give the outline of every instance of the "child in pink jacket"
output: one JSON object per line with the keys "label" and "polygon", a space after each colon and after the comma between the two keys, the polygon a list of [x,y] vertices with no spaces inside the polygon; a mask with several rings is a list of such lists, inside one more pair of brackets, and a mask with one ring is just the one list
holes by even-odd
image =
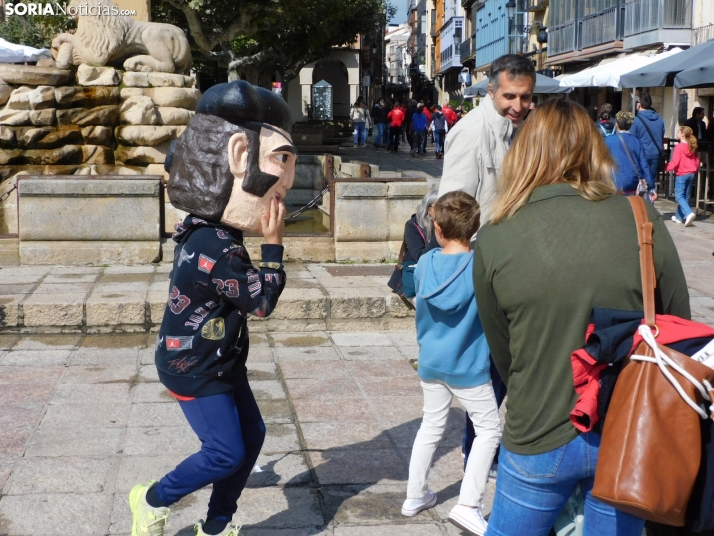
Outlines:
{"label": "child in pink jacket", "polygon": [[682,223],[686,226],[691,226],[695,216],[688,203],[691,191],[695,178],[700,166],[700,161],[697,155],[698,145],[697,140],[690,127],[680,126],[677,133],[680,143],[676,145],[673,151],[671,160],[666,167],[667,172],[674,171],[676,176],[675,183],[675,199],[678,204],[676,212],[672,219],[675,223]]}

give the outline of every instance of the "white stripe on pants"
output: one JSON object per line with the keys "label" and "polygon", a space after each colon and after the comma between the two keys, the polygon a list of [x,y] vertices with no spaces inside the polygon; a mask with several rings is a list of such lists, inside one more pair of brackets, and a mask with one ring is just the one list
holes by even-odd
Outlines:
{"label": "white stripe on pants", "polygon": [[424,395],[424,416],[413,446],[410,463],[407,498],[422,498],[427,490],[427,479],[435,451],[444,433],[453,396],[455,396],[467,411],[474,425],[476,436],[468,460],[460,492],[459,504],[476,507],[482,500],[493,458],[501,436],[501,425],[491,380],[485,384],[470,388],[457,388],[438,381],[421,381]]}

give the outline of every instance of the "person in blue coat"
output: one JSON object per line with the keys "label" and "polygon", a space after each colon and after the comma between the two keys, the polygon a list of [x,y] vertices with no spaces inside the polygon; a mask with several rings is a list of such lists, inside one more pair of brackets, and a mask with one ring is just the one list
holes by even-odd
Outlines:
{"label": "person in blue coat", "polygon": [[636,103],[637,115],[629,132],[638,139],[643,146],[647,160],[648,172],[649,177],[654,184],[659,168],[660,156],[663,150],[663,143],[665,132],[665,125],[662,119],[652,107],[652,100],[648,92],[636,97]]}
{"label": "person in blue coat", "polygon": [[605,143],[611,153],[616,164],[614,179],[617,190],[626,195],[634,195],[638,193],[639,180],[643,178],[646,182],[646,190],[642,189],[639,193],[654,201],[657,197],[654,178],[650,175],[646,153],[638,138],[633,135],[631,131],[634,119],[633,113],[626,111],[621,111],[616,114],[616,131],[614,135],[605,137]]}

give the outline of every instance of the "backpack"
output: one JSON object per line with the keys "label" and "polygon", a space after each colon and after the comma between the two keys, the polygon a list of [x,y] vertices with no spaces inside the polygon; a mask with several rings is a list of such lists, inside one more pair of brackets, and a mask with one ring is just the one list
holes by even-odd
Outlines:
{"label": "backpack", "polygon": [[612,136],[615,132],[614,124],[613,126],[612,123],[608,122],[600,122],[599,121],[598,126],[602,133],[604,137]]}

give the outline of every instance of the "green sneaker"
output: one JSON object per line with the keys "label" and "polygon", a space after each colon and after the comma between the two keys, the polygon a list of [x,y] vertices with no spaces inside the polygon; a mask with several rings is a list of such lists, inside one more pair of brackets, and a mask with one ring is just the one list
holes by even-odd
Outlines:
{"label": "green sneaker", "polygon": [[[225,529],[216,536],[241,536],[240,530],[241,526],[239,526],[228,524]],[[205,522],[203,520],[199,520],[199,521],[194,527],[197,536],[209,536],[202,529]]]}
{"label": "green sneaker", "polygon": [[130,507],[133,517],[132,529],[131,536],[164,536],[164,529],[167,525],[167,521],[170,510],[166,507],[154,508],[150,506],[146,500],[147,491],[157,482],[152,480],[145,484],[138,484],[131,489],[129,496],[129,501]]}

